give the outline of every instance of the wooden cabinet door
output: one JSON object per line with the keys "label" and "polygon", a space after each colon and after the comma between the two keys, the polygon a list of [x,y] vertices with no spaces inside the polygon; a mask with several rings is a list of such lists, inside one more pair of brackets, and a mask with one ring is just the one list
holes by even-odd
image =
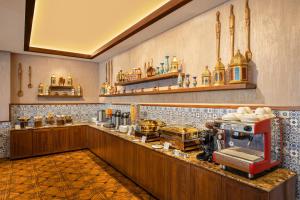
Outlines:
{"label": "wooden cabinet door", "polygon": [[61,152],[69,150],[69,134],[68,127],[58,127],[60,128],[55,128],[51,129],[51,133],[53,145],[53,152]]}
{"label": "wooden cabinet door", "polygon": [[11,131],[10,134],[10,156],[12,159],[19,158],[27,157],[32,156],[32,130],[17,130],[15,131]]}
{"label": "wooden cabinet door", "polygon": [[33,154],[36,155],[48,154],[53,152],[53,140],[51,132],[51,129],[47,128],[43,129],[41,129],[33,130]]}
{"label": "wooden cabinet door", "polygon": [[132,180],[137,181],[137,168],[139,167],[139,163],[137,161],[137,145],[133,143],[128,141],[124,141],[123,146],[123,154],[122,152],[124,170],[124,174],[131,178]]}
{"label": "wooden cabinet door", "polygon": [[97,130],[94,128],[89,128],[88,138],[90,151],[91,151],[95,154],[97,155],[97,152],[96,152],[98,145],[97,134]]}
{"label": "wooden cabinet door", "polygon": [[190,189],[191,199],[200,200],[220,200],[222,199],[224,194],[220,193],[223,191],[221,190],[222,184],[221,175],[214,173],[196,166],[191,165],[190,168]]}
{"label": "wooden cabinet door", "polygon": [[85,126],[72,126],[74,127],[69,127],[69,150],[73,150],[86,148],[87,146],[87,127]]}
{"label": "wooden cabinet door", "polygon": [[166,199],[166,188],[167,186],[165,170],[166,166],[166,156],[160,153],[147,149],[147,154],[148,154],[146,158],[147,160],[147,166],[146,170],[148,170],[147,185],[149,189],[149,190],[153,195],[159,199]]}
{"label": "wooden cabinet door", "polygon": [[268,193],[246,185],[239,182],[230,178],[222,177],[222,192],[223,200],[267,200],[268,198]]}
{"label": "wooden cabinet door", "polygon": [[166,189],[166,194],[165,199],[171,200],[175,200],[190,199],[190,169],[190,164],[186,162],[179,160],[178,159],[166,156],[166,165],[165,169],[166,179],[166,185],[165,183]]}

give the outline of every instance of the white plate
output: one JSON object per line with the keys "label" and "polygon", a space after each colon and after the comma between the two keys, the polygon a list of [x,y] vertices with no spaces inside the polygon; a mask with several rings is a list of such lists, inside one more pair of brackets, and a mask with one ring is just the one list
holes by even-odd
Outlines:
{"label": "white plate", "polygon": [[163,145],[157,144],[156,145],[152,145],[152,148],[157,149],[162,149],[163,147]]}
{"label": "white plate", "polygon": [[135,142],[139,142],[141,140],[139,139],[135,139],[131,141]]}

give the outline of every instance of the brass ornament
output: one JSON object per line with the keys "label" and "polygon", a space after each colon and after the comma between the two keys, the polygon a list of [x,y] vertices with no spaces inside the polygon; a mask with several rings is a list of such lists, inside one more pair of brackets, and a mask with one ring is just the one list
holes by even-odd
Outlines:
{"label": "brass ornament", "polygon": [[230,84],[243,83],[247,83],[248,81],[248,63],[245,57],[241,54],[239,50],[238,50],[234,57],[231,60],[229,67],[229,82]]}
{"label": "brass ornament", "polygon": [[246,50],[245,55],[247,62],[251,61],[252,59],[252,53],[250,47],[250,23],[251,25],[250,16],[250,10],[248,0],[246,0],[245,11],[245,17],[246,33],[246,38],[247,46]]}
{"label": "brass ornament", "polygon": [[220,45],[221,27],[220,18],[220,14],[219,10],[216,14],[216,47],[217,57],[217,61],[214,72],[213,71],[214,82],[214,86],[218,86],[226,84],[225,83],[225,67],[223,63],[221,62],[220,53]]}
{"label": "brass ornament", "polygon": [[18,72],[19,87],[19,89],[17,95],[18,93],[18,97],[22,97],[23,96],[22,85],[22,75],[23,77],[22,65],[23,64],[19,63]]}
{"label": "brass ornament", "polygon": [[211,84],[211,73],[208,67],[209,66],[206,66],[204,71],[201,76],[202,81],[202,85],[205,86],[210,86]]}
{"label": "brass ornament", "polygon": [[230,38],[231,54],[231,58],[233,58],[234,54],[234,44],[235,28],[235,16],[233,12],[233,5],[231,5],[230,8],[229,26],[230,34]]}
{"label": "brass ornament", "polygon": [[28,70],[29,79],[28,88],[32,88],[33,87],[32,82],[32,69],[30,65],[29,67],[29,72]]}

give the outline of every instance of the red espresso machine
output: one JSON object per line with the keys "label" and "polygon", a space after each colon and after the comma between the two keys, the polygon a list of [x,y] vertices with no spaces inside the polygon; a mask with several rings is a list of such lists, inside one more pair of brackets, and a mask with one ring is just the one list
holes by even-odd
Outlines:
{"label": "red espresso machine", "polygon": [[[248,178],[252,179],[255,175],[272,168],[280,164],[282,160],[282,138],[281,119],[277,118],[267,119],[256,122],[247,122],[231,121],[215,120],[216,129],[217,127],[222,133],[222,146],[221,150],[215,151],[213,154],[213,158],[214,162],[219,163],[222,169],[226,169],[228,167],[248,173]],[[277,124],[278,128],[276,129],[278,134],[276,135],[272,129],[272,123]]]}

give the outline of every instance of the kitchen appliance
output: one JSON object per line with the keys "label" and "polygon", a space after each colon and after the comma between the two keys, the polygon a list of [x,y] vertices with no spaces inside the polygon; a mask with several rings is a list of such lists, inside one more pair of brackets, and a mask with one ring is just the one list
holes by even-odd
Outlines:
{"label": "kitchen appliance", "polygon": [[106,128],[114,128],[115,126],[115,115],[113,114],[113,110],[111,109],[107,109],[105,110],[107,121],[107,122],[102,125]]}
{"label": "kitchen appliance", "polygon": [[[282,154],[282,142],[281,119],[277,118],[275,119],[267,119],[256,122],[246,122],[230,121],[216,120],[216,122],[218,129],[223,131],[224,135],[224,148],[213,153],[213,159],[215,162],[220,164],[223,169],[229,167],[248,173],[248,178],[253,178],[257,174],[281,164]],[[274,126],[276,124],[281,127],[275,130],[280,130],[279,133],[272,132],[272,121]],[[271,120],[278,120],[278,122],[273,121]],[[279,153],[275,153],[280,149]],[[281,146],[278,148],[277,144]]]}
{"label": "kitchen appliance", "polygon": [[129,112],[126,112],[122,113],[121,121],[122,120],[121,124],[125,126],[130,125],[129,116],[130,118],[130,113]]}
{"label": "kitchen appliance", "polygon": [[118,130],[120,125],[121,125],[121,112],[122,111],[118,110],[115,112],[115,129]]}
{"label": "kitchen appliance", "polygon": [[99,110],[98,113],[98,121],[101,122],[106,122],[107,120],[105,110]]}
{"label": "kitchen appliance", "polygon": [[163,127],[162,127],[157,131],[160,133],[160,137],[163,142],[169,142],[173,148],[180,149],[178,150],[184,151],[188,151],[198,149],[200,148],[200,130],[196,128],[190,126],[184,125],[186,126],[176,125],[171,125]]}

